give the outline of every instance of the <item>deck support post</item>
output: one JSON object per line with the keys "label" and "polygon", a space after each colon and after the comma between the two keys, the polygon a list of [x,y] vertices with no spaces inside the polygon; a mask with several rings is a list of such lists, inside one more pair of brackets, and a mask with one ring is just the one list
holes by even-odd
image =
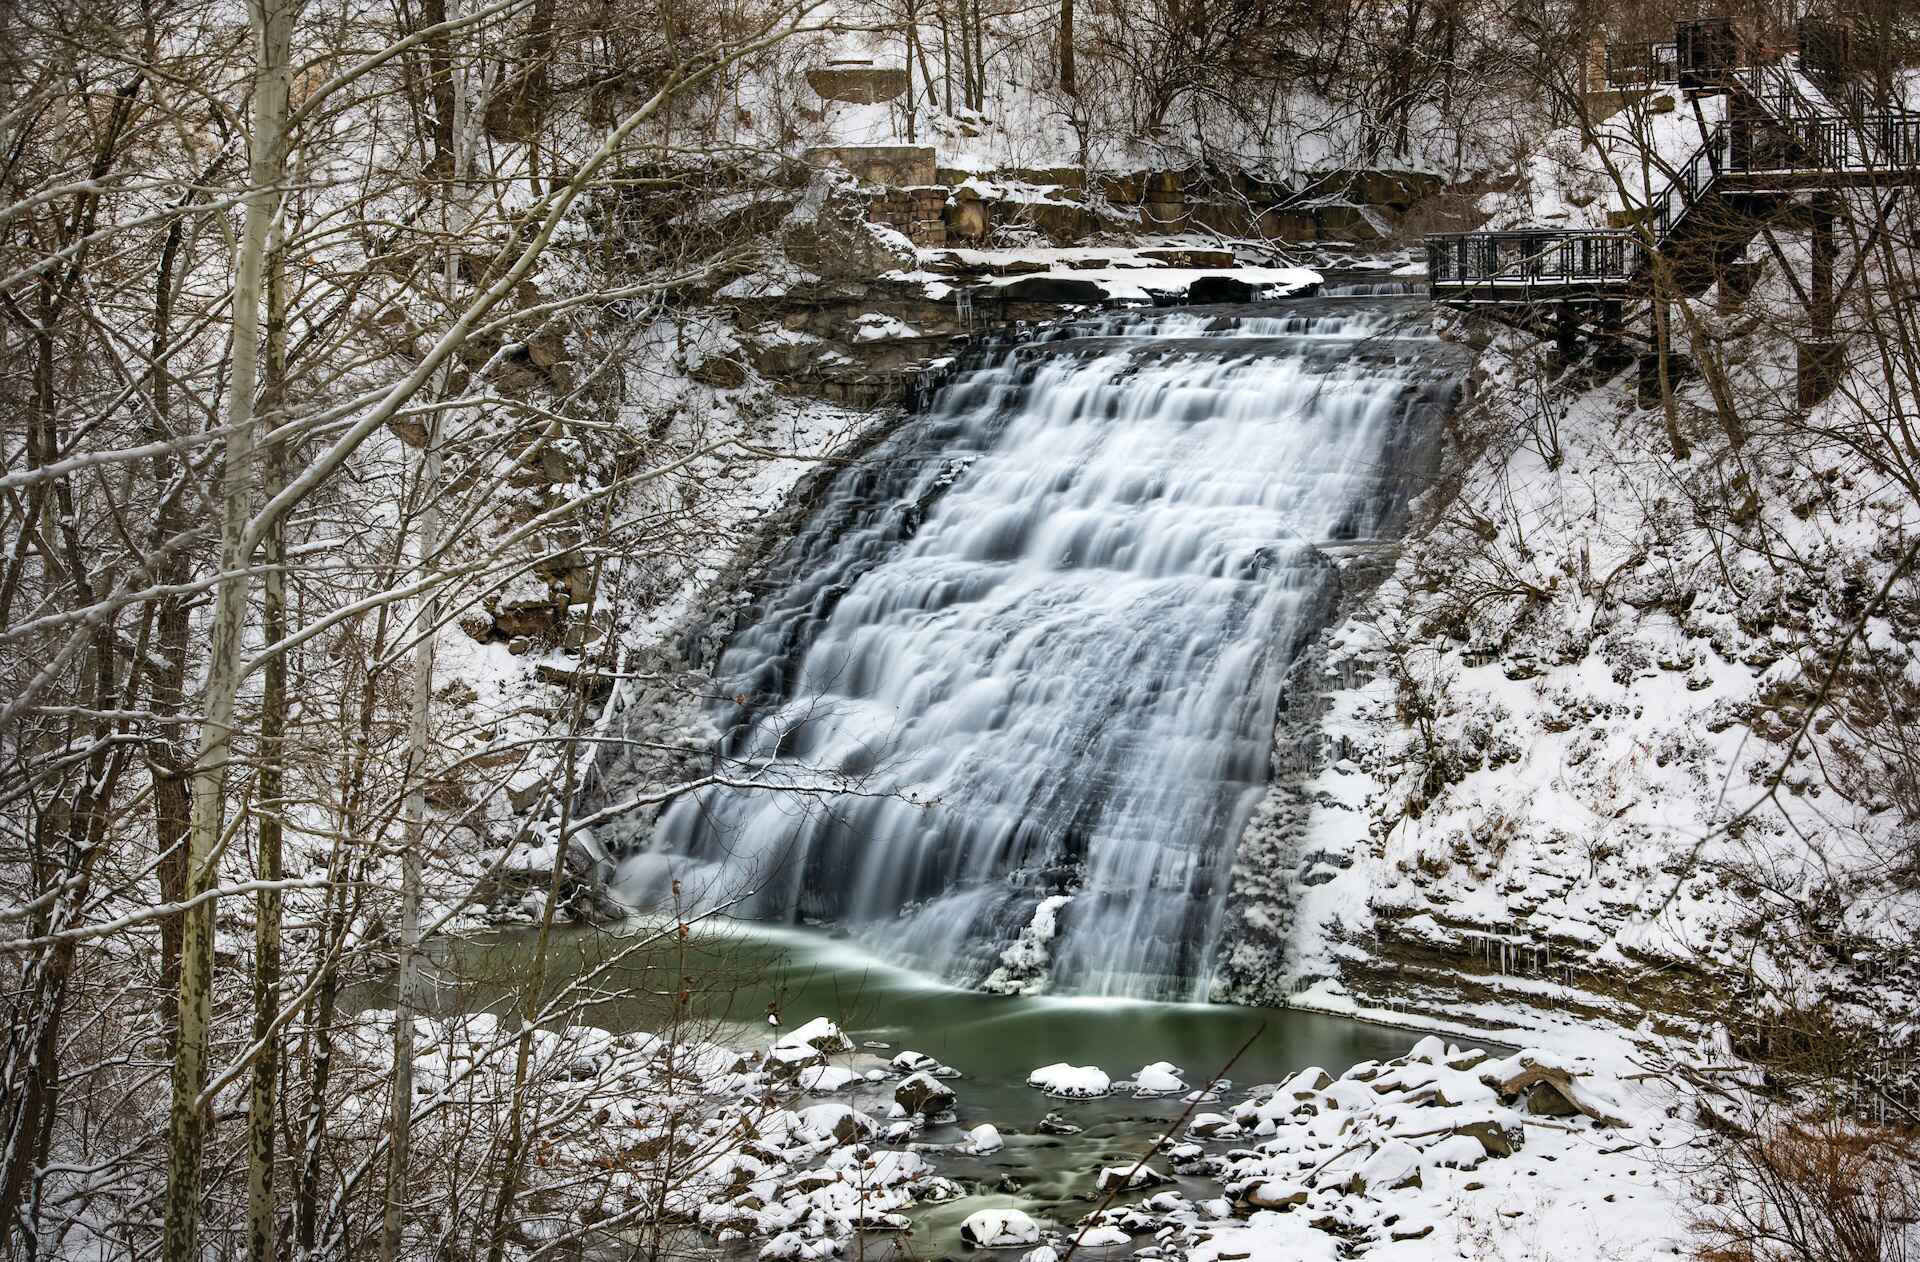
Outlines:
{"label": "deck support post", "polygon": [[1555,340],[1558,357],[1562,367],[1572,364],[1578,357],[1580,352],[1579,336],[1580,328],[1573,303],[1564,302],[1557,305],[1555,323]]}
{"label": "deck support post", "polygon": [[1810,315],[1812,336],[1817,341],[1831,341],[1834,333],[1837,299],[1834,282],[1838,248],[1835,231],[1837,200],[1831,193],[1820,193],[1813,199],[1811,221],[1812,226],[1811,303]]}
{"label": "deck support post", "polygon": [[1844,368],[1844,353],[1835,335],[1838,298],[1835,285],[1835,269],[1838,253],[1835,225],[1838,206],[1835,195],[1826,191],[1815,196],[1811,210],[1812,261],[1809,291],[1810,339],[1798,346],[1797,403],[1802,411],[1812,408],[1831,394]]}

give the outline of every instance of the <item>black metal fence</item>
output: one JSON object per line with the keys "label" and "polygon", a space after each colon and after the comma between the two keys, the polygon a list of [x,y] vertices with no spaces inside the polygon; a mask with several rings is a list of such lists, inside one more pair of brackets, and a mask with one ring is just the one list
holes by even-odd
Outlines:
{"label": "black metal fence", "polygon": [[1749,59],[1748,44],[1731,18],[1717,17],[1685,20],[1676,23],[1678,82],[1685,87],[1703,87],[1716,86],[1726,81],[1742,63]]}
{"label": "black metal fence", "polygon": [[1606,77],[1609,87],[1627,88],[1678,83],[1679,74],[1679,50],[1676,42],[1659,42],[1610,44],[1606,50]]}
{"label": "black metal fence", "polygon": [[1801,66],[1807,72],[1820,78],[1824,84],[1840,81],[1854,69],[1851,31],[1848,27],[1836,22],[1814,18],[1802,18],[1797,25],[1797,39]]}
{"label": "black metal fence", "polygon": [[1756,121],[1735,123],[1727,168],[1740,173],[1799,172],[1897,172],[1909,177],[1920,168],[1920,114],[1876,114],[1855,118],[1832,115],[1789,122]]}
{"label": "black metal fence", "polygon": [[1591,288],[1616,288],[1631,281],[1640,269],[1644,251],[1631,233],[1606,230],[1525,230],[1500,232],[1438,234],[1427,237],[1429,287],[1435,292],[1484,290],[1489,298],[1520,300],[1537,291],[1561,292]]}

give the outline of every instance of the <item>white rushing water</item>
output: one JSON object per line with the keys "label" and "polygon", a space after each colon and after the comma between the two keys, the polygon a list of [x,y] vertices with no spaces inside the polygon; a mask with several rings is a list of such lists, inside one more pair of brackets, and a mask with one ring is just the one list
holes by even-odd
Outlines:
{"label": "white rushing water", "polygon": [[617,888],[637,902],[660,898],[673,877],[694,902],[741,897],[761,915],[847,921],[886,955],[967,985],[1180,998],[1204,998],[1236,840],[1267,779],[1274,720],[1291,660],[1324,620],[1339,579],[1322,545],[1371,538],[1395,517],[1409,452],[1451,391],[1428,342],[1376,338],[1393,303],[1235,320],[1180,314],[1088,322],[1071,337],[1005,350],[953,380],[924,415],[835,482],[809,525],[774,565],[772,592],[721,658],[723,770],[737,780],[846,790],[797,794],[729,786],[677,801],[622,868]]}

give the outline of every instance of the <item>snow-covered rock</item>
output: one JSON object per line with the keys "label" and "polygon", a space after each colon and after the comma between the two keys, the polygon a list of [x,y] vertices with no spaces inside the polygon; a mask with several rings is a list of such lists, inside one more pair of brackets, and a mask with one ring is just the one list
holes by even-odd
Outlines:
{"label": "snow-covered rock", "polygon": [[897,1105],[910,1114],[934,1116],[948,1112],[954,1107],[956,1097],[953,1091],[927,1073],[918,1071],[900,1082],[894,1088],[894,1098]]}
{"label": "snow-covered rock", "polygon": [[1027,1079],[1028,1085],[1039,1089],[1048,1095],[1067,1098],[1093,1098],[1105,1096],[1111,1092],[1111,1079],[1097,1067],[1076,1067],[1060,1062],[1031,1071]]}
{"label": "snow-covered rock", "polygon": [[797,1077],[798,1084],[803,1090],[821,1093],[830,1093],[842,1090],[862,1077],[844,1066],[822,1065],[804,1068]]}
{"label": "snow-covered rock", "polygon": [[964,1146],[969,1152],[982,1155],[998,1151],[1004,1147],[1004,1141],[997,1128],[989,1123],[983,1123],[969,1130]]}
{"label": "snow-covered rock", "polygon": [[791,1052],[802,1049],[829,1055],[853,1052],[854,1045],[836,1023],[824,1017],[817,1017],[778,1038],[773,1044],[774,1050]]}
{"label": "snow-covered rock", "polygon": [[802,1124],[807,1130],[823,1135],[830,1136],[840,1143],[847,1144],[873,1139],[878,1133],[878,1123],[868,1115],[844,1104],[823,1103],[800,1110],[799,1114]]}
{"label": "snow-covered rock", "polygon": [[1119,1187],[1128,1190],[1162,1185],[1170,1181],[1165,1175],[1143,1163],[1133,1165],[1102,1168],[1096,1179],[1096,1187],[1103,1192]]}
{"label": "snow-covered rock", "polygon": [[1187,1087],[1180,1077],[1180,1070],[1169,1062],[1161,1061],[1143,1067],[1134,1078],[1135,1095],[1140,1096],[1153,1096],[1174,1094],[1185,1091]]}
{"label": "snow-covered rock", "polygon": [[967,1217],[961,1224],[960,1233],[963,1240],[979,1248],[1011,1248],[1038,1243],[1040,1236],[1039,1224],[1027,1214],[1017,1209],[989,1209],[979,1211]]}

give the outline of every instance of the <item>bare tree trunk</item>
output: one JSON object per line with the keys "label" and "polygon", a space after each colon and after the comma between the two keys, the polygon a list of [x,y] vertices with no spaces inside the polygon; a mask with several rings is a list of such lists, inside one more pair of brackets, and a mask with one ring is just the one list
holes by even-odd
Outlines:
{"label": "bare tree trunk", "polygon": [[[246,540],[255,444],[254,396],[257,384],[261,302],[270,224],[275,214],[284,160],[284,132],[288,111],[290,47],[296,0],[250,0],[250,23],[256,48],[249,185],[233,290],[233,350],[226,408],[228,425],[222,491],[222,540],[208,674],[201,711],[200,748],[194,764],[185,892],[190,899],[215,885],[218,849],[225,826],[225,787],[231,757],[235,703],[241,677],[249,582]],[[208,1118],[199,1098],[206,1082],[213,985],[213,902],[208,900],[187,907],[182,922],[182,959],[169,1126],[163,1254],[171,1262],[197,1262],[202,1158]]]}
{"label": "bare tree trunk", "polygon": [[[411,709],[406,767],[405,837],[402,855],[402,899],[390,1106],[388,1166],[380,1252],[383,1262],[396,1262],[400,1254],[400,1237],[409,1176],[411,1118],[413,1103],[413,1028],[418,996],[418,955],[420,943],[421,855],[427,839],[426,783],[428,756],[428,726],[434,674],[434,627],[439,617],[438,589],[429,587],[420,599],[414,627],[419,638],[414,650]],[[440,481],[440,423],[437,411],[427,417],[427,440],[419,483],[418,576],[425,580],[434,566],[439,545],[440,517],[436,504]]]}
{"label": "bare tree trunk", "polygon": [[[50,1139],[59,1088],[60,1031],[77,947],[71,940],[37,950],[28,958],[19,989],[25,1000],[12,1011],[0,1076],[0,1248],[11,1244],[19,1227],[31,1254],[35,1242],[30,1187]],[[37,935],[58,932],[81,920],[92,895],[92,876],[114,787],[107,773],[117,776],[118,756],[109,766],[99,754],[89,759],[78,789],[55,786],[52,808],[35,822],[39,855],[58,846],[62,857],[57,866],[36,860],[31,867],[45,875],[35,890],[56,893],[51,907],[29,921]],[[43,467],[58,457],[55,333],[63,310],[80,285],[84,248],[58,280],[46,273],[37,285],[40,298],[31,334],[35,349],[31,394],[25,411],[26,451],[30,467]],[[83,604],[94,596],[79,551],[71,483],[51,479],[36,486],[21,529],[17,559],[25,560],[27,539],[50,505],[66,539],[68,578]],[[135,75],[115,94],[114,107],[94,154],[91,175],[96,181],[108,173],[143,76]],[[114,628],[103,622],[90,635],[95,709],[111,708]],[[66,241],[85,242],[96,220],[99,197],[88,190],[77,195],[62,235]],[[0,591],[0,625],[5,625],[21,568],[10,568]],[[137,664],[129,672],[130,688],[143,676]]]}
{"label": "bare tree trunk", "polygon": [[906,114],[906,137],[909,144],[916,143],[917,100],[914,89],[914,31],[917,20],[915,0],[905,0],[902,29],[904,66],[906,75],[906,90],[904,95]]}
{"label": "bare tree trunk", "polygon": [[[250,1262],[274,1262],[277,1211],[273,1193],[276,1100],[280,1065],[279,1043],[273,1030],[280,999],[283,894],[276,888],[263,888],[256,893],[252,1039],[259,1049],[252,1068],[248,1122],[248,1250]],[[284,737],[287,713],[287,654],[275,653],[265,664],[259,756],[261,761],[257,806],[258,878],[275,883],[283,878],[284,786]],[[266,364],[261,410],[271,413],[282,397],[286,380],[287,298],[283,242],[284,215],[275,218],[268,250]],[[285,520],[279,516],[263,541],[264,579],[263,632],[267,644],[277,643],[287,635]],[[278,493],[286,481],[286,444],[275,442],[266,455],[268,497]]]}
{"label": "bare tree trunk", "polygon": [[[579,755],[574,743],[562,742],[565,760],[555,841],[555,855],[549,871],[545,902],[537,931],[531,973],[525,980],[508,1117],[509,1133],[503,1158],[501,1178],[493,1212],[487,1262],[503,1262],[510,1211],[518,1192],[529,1149],[540,1127],[537,1115],[530,1125],[526,1118],[529,1105],[529,1072],[534,1025],[544,991],[551,933],[565,873],[574,800],[578,790]],[[567,730],[570,734],[583,730],[589,673],[583,660],[574,688]],[[589,584],[589,618],[597,605],[605,555],[603,551],[596,554]],[[650,1256],[658,1258],[658,1223]]]}
{"label": "bare tree trunk", "polygon": [[950,116],[953,112],[953,79],[952,40],[951,25],[947,10],[948,0],[937,0],[937,13],[941,31],[943,68],[944,110]]}
{"label": "bare tree trunk", "polygon": [[[401,1224],[409,1174],[411,1117],[413,1102],[413,1024],[418,1000],[422,855],[428,837],[426,791],[429,719],[435,667],[433,628],[439,619],[438,588],[428,587],[419,601],[413,626],[419,638],[414,648],[404,811],[405,837],[402,853],[402,899],[390,1106],[387,1186],[382,1225],[381,1259],[392,1262],[399,1257]],[[441,441],[440,413],[427,416],[427,439],[418,486],[417,576],[424,581],[435,567],[440,544],[440,516],[436,501],[440,491]],[[451,257],[446,267],[451,287],[458,261]]]}
{"label": "bare tree trunk", "polygon": [[1061,0],[1058,62],[1060,85],[1063,93],[1071,97],[1077,96],[1074,38],[1074,0]]}
{"label": "bare tree trunk", "polygon": [[[437,586],[425,588],[417,607],[404,805],[405,837],[402,857],[402,902],[390,1104],[388,1166],[380,1252],[383,1262],[397,1262],[410,1171],[413,1094],[413,1023],[418,1000],[422,855],[427,839],[426,777],[429,758],[428,732],[435,663],[435,632],[440,606]],[[416,574],[421,581],[431,577],[440,547],[441,413],[435,409],[426,417],[426,441],[416,493],[418,506]],[[450,243],[460,241],[466,225],[464,190],[471,144],[471,115],[464,76],[450,72],[453,147],[449,187],[441,202],[442,226]],[[444,264],[443,283],[449,307],[459,280],[460,254],[450,250]],[[451,383],[451,362],[442,377],[442,394]]]}

